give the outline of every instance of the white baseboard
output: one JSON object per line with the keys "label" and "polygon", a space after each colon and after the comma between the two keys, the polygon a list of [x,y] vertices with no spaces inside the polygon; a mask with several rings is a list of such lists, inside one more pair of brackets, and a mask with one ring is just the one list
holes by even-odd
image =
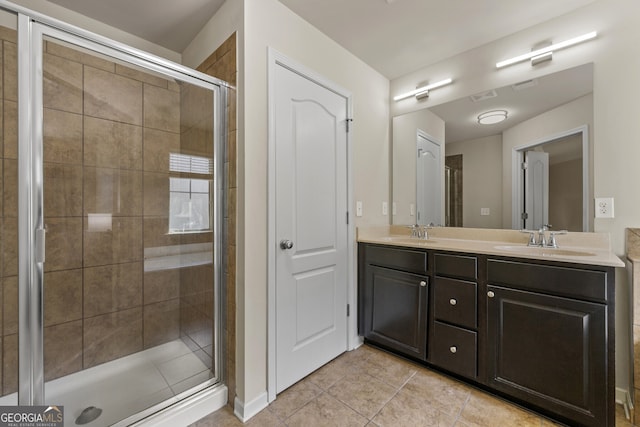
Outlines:
{"label": "white baseboard", "polygon": [[628,390],[616,387],[615,392],[615,396],[616,404],[619,404],[623,406],[625,414],[625,416],[628,420],[631,419],[631,413],[634,409],[634,404],[631,398],[631,396]]}
{"label": "white baseboard", "polygon": [[194,423],[200,419],[222,408],[227,404],[228,398],[228,390],[225,385],[221,385],[202,392],[175,405],[148,417],[134,424],[135,427],[186,427]]}
{"label": "white baseboard", "polygon": [[235,398],[234,403],[234,414],[243,422],[247,421],[268,406],[268,394],[265,390],[261,395],[249,402],[245,403],[241,401],[238,397]]}

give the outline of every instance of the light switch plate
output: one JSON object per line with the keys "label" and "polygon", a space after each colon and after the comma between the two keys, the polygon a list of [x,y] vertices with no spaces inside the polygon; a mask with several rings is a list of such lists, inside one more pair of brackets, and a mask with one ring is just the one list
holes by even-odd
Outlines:
{"label": "light switch plate", "polygon": [[362,201],[357,201],[356,204],[356,216],[358,217],[362,217],[363,213],[363,205]]}
{"label": "light switch plate", "polygon": [[388,203],[386,202],[382,202],[382,215],[384,216],[388,215]]}

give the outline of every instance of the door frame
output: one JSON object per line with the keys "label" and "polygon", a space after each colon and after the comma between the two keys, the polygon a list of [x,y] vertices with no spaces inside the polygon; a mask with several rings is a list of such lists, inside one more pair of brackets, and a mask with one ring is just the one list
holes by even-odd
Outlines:
{"label": "door frame", "polygon": [[[268,274],[267,278],[268,292],[267,345],[267,399],[269,403],[276,399],[276,259],[277,247],[276,224],[276,174],[275,95],[276,87],[275,83],[276,67],[283,67],[345,98],[347,102],[347,117],[352,118],[352,96],[350,92],[309,68],[286,56],[272,47],[268,47],[268,190],[267,265]],[[349,220],[347,227],[347,303],[350,308],[350,315],[347,319],[347,351],[355,348],[359,343],[357,333],[357,304],[355,280],[356,275],[354,262],[356,249],[355,240],[355,222],[350,212],[353,200],[353,194],[351,132],[347,132],[347,184],[347,205]]]}
{"label": "door frame", "polygon": [[582,135],[582,203],[583,204],[582,215],[583,231],[589,231],[590,227],[590,191],[591,187],[590,176],[589,125],[583,125],[578,127],[547,136],[527,144],[517,146],[512,149],[512,179],[511,181],[512,205],[511,209],[512,213],[512,229],[519,229],[522,222],[520,215],[524,200],[523,190],[524,181],[522,175],[520,166],[524,160],[524,152],[535,147],[546,144],[558,139],[578,134]]}

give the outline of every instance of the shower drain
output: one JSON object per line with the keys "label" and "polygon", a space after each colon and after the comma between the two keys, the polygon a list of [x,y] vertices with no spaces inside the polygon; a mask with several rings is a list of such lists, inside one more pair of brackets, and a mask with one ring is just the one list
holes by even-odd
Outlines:
{"label": "shower drain", "polygon": [[102,409],[92,406],[88,406],[90,407],[85,408],[77,418],[75,423],[78,425],[82,425],[87,424],[93,421],[99,417],[102,413]]}

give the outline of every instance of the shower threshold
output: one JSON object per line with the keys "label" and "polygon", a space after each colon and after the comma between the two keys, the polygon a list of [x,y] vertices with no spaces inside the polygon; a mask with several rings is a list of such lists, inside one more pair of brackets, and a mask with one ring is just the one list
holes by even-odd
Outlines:
{"label": "shower threshold", "polygon": [[[173,397],[212,378],[211,370],[179,339],[47,382],[45,386],[46,405],[64,405],[65,427],[74,427],[85,409],[93,406],[102,409],[102,413],[94,420],[83,425],[91,427],[109,426]],[[0,405],[17,405],[17,393],[0,398]]]}

